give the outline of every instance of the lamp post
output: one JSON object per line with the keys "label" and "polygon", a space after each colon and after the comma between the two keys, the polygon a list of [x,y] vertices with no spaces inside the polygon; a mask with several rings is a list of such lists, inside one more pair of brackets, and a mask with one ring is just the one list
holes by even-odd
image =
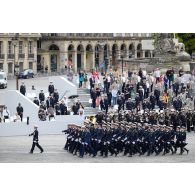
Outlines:
{"label": "lamp post", "polygon": [[123,50],[122,49],[121,53],[122,67],[122,76],[123,74],[124,69],[123,71],[124,68],[124,63],[125,51]]}
{"label": "lamp post", "polygon": [[19,88],[18,83],[19,70],[19,66],[20,65],[16,64],[16,51],[15,51],[18,40],[19,33],[15,33],[15,37],[12,38],[13,43],[12,41],[14,48],[14,70],[16,78],[16,90],[20,89]]}
{"label": "lamp post", "polygon": [[18,80],[19,72],[19,65],[17,64],[14,65],[14,70],[16,78],[16,90],[20,89],[19,88]]}

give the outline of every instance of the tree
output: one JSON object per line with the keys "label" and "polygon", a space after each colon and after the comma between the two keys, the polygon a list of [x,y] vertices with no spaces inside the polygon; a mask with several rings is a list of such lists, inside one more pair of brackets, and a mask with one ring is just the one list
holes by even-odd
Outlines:
{"label": "tree", "polygon": [[176,35],[179,40],[179,42],[180,42],[184,43],[186,51],[187,51],[191,56],[194,51],[195,53],[195,33],[177,33]]}

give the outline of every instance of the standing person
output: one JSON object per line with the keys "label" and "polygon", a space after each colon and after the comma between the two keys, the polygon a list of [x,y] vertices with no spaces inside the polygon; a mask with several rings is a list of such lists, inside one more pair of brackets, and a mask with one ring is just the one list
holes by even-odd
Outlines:
{"label": "standing person", "polygon": [[34,150],[35,146],[36,146],[40,149],[40,153],[43,153],[44,152],[43,148],[39,145],[39,137],[38,139],[39,134],[38,130],[38,126],[35,125],[34,128],[34,132],[30,134],[29,135],[29,136],[33,136],[33,141],[32,146],[30,152],[32,154]]}
{"label": "standing person", "polygon": [[96,108],[96,92],[94,88],[92,88],[91,92],[92,106],[94,108]]}
{"label": "standing person", "polygon": [[54,106],[59,100],[59,94],[57,90],[58,89],[55,89],[53,94],[54,100]]}
{"label": "standing person", "polygon": [[61,115],[67,115],[68,114],[68,110],[66,105],[64,101],[65,100],[62,100],[59,106],[60,107],[60,111]]}
{"label": "standing person", "polygon": [[174,80],[174,68],[172,67],[170,71],[170,79],[169,80],[170,84],[172,84]]}
{"label": "standing person", "polygon": [[39,100],[40,102],[44,102],[45,100],[45,93],[44,95],[43,90],[41,90],[39,94]]}
{"label": "standing person", "polygon": [[23,106],[22,108],[21,103],[19,103],[16,109],[17,112],[21,119],[22,122],[23,119]]}
{"label": "standing person", "polygon": [[160,83],[160,76],[161,74],[159,68],[158,68],[154,71],[154,75],[156,80],[156,85],[159,81]]}
{"label": "standing person", "polygon": [[88,79],[87,74],[84,70],[84,86],[82,87],[86,88],[87,86]]}
{"label": "standing person", "polygon": [[36,96],[35,98],[34,96],[34,98],[33,102],[38,106],[39,106],[39,101]]}
{"label": "standing person", "polygon": [[8,109],[6,108],[8,107],[4,107],[3,111],[2,115],[3,113],[3,119],[5,123],[5,119],[9,119],[10,117],[10,113]]}
{"label": "standing person", "polygon": [[50,96],[53,92],[54,94],[54,87],[53,82],[50,82],[49,87],[48,85],[48,90]]}
{"label": "standing person", "polygon": [[110,74],[107,74],[107,94],[110,88],[111,83],[111,79]]}
{"label": "standing person", "polygon": [[108,86],[108,80],[106,74],[103,78],[104,88],[103,93],[107,93],[108,91],[107,92]]}
{"label": "standing person", "polygon": [[82,88],[83,83],[84,79],[84,74],[81,70],[79,73],[79,88]]}
{"label": "standing person", "polygon": [[26,87],[23,81],[22,84],[20,87],[20,93],[24,95],[25,97],[26,91]]}
{"label": "standing person", "polygon": [[90,91],[91,91],[93,87],[94,89],[95,83],[95,79],[92,75],[89,80],[90,86]]}
{"label": "standing person", "polygon": [[48,109],[47,108],[47,113],[49,118],[49,122],[51,118],[55,118],[54,113],[55,115],[54,108],[50,105]]}
{"label": "standing person", "polygon": [[164,92],[167,92],[168,88],[169,80],[165,74],[163,79],[164,83]]}
{"label": "standing person", "polygon": [[112,92],[112,102],[113,106],[117,104],[117,90],[114,88],[113,87],[111,94]]}

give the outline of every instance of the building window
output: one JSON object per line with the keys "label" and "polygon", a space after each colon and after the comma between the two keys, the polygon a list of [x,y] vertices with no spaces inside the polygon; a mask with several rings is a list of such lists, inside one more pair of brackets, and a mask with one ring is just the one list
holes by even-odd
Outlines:
{"label": "building window", "polygon": [[29,69],[33,69],[33,62],[29,62]]}
{"label": "building window", "polygon": [[41,49],[41,41],[39,39],[37,42],[37,48],[40,49]]}
{"label": "building window", "polygon": [[23,52],[23,42],[21,40],[19,43],[19,54],[22,54]]}
{"label": "building window", "polygon": [[0,41],[0,54],[4,53],[3,52],[3,43],[4,42]]}
{"label": "building window", "polygon": [[3,63],[0,63],[0,70],[3,70]]}
{"label": "building window", "polygon": [[53,37],[57,36],[57,33],[51,33],[50,35]]}
{"label": "building window", "polygon": [[8,43],[8,54],[11,54],[12,52],[12,42],[10,40]]}
{"label": "building window", "polygon": [[31,54],[32,54],[32,41],[29,41],[28,48],[28,53]]}
{"label": "building window", "polygon": [[23,70],[23,62],[19,62],[19,69],[21,73]]}
{"label": "building window", "polygon": [[12,74],[13,72],[13,64],[12,63],[8,63],[8,73]]}

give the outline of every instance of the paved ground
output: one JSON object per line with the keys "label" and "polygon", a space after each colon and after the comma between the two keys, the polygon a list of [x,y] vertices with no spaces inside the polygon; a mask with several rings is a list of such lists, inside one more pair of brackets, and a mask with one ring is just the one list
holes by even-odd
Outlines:
{"label": "paved ground", "polygon": [[86,156],[82,159],[67,152],[62,149],[64,145],[65,141],[64,135],[46,135],[40,136],[40,143],[45,151],[43,154],[40,154],[38,149],[35,149],[35,154],[30,154],[28,153],[30,149],[32,141],[32,137],[24,136],[4,137],[0,137],[0,162],[3,163],[61,163],[65,162],[72,163],[174,163],[185,162],[190,163],[195,162],[195,133],[189,133],[188,136],[188,146],[187,146],[190,151],[188,155],[186,154],[182,155],[182,156],[178,154],[174,155],[169,154],[165,156],[160,155],[156,156],[153,155],[148,157],[146,156],[133,156],[132,158],[128,157],[125,157],[120,154],[119,156],[115,157],[101,158],[103,157],[98,156],[94,158]]}
{"label": "paved ground", "polygon": [[[43,92],[47,92],[48,88],[49,81],[49,77],[35,77],[37,78],[23,79],[19,79],[19,87],[23,81],[24,82],[26,86],[28,92],[35,92],[39,93],[42,88],[45,91]],[[10,80],[8,80],[8,87],[5,89],[0,89],[0,105],[4,105],[5,100],[4,97],[5,99],[5,94],[7,90],[15,90],[16,88],[16,80],[14,79]],[[77,85],[76,81],[78,77],[76,76],[74,76],[74,78],[73,82]],[[30,90],[32,89],[32,85],[34,85],[36,90],[34,91]],[[62,76],[64,75],[59,75]]]}

